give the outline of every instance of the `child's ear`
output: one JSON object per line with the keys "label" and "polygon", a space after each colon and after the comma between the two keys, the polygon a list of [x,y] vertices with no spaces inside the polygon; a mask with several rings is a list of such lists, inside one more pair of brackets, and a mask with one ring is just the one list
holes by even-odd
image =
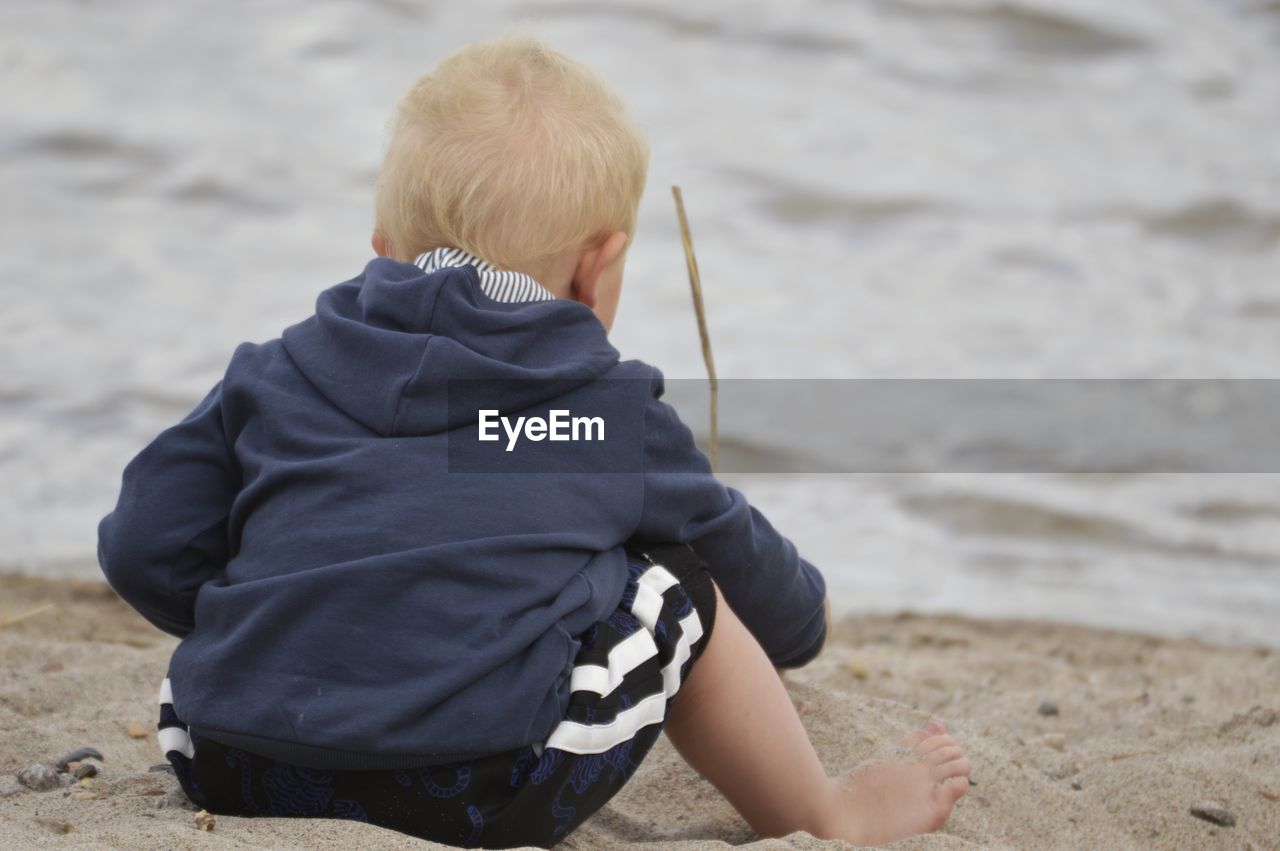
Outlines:
{"label": "child's ear", "polygon": [[379,233],[376,232],[372,234],[371,243],[374,251],[380,257],[386,257],[391,256],[391,247],[388,241]]}
{"label": "child's ear", "polygon": [[571,285],[571,292],[574,299],[593,309],[597,306],[599,295],[599,285],[604,274],[620,257],[627,242],[627,233],[618,231],[610,234],[594,246],[584,251],[577,265]]}

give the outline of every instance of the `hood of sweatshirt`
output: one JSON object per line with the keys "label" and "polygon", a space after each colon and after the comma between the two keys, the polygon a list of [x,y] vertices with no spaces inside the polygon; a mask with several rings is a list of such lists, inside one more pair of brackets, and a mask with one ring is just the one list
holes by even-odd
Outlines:
{"label": "hood of sweatshirt", "polygon": [[315,314],[282,333],[283,346],[304,376],[337,408],[372,431],[388,436],[433,434],[476,423],[479,408],[517,411],[557,397],[601,376],[618,362],[618,352],[608,341],[604,327],[590,309],[581,303],[552,297],[531,278],[497,270],[457,249],[440,249],[410,265],[382,257],[370,261],[360,276],[324,291],[317,299]]}

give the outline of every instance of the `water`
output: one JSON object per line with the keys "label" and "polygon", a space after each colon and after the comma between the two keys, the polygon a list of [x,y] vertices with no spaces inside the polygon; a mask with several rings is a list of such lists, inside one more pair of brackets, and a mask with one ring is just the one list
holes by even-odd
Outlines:
{"label": "water", "polygon": [[[236,342],[267,339],[308,312],[318,289],[356,273],[367,258],[372,191],[391,108],[406,84],[453,49],[526,20],[535,34],[599,69],[623,94],[650,138],[654,156],[615,341],[625,353],[661,365],[669,376],[698,377],[702,370],[669,186],[682,185],[694,233],[721,375],[737,377],[1275,378],[1280,345],[1280,8],[1266,0],[804,0],[795,3],[561,2],[85,2],[16,0],[0,7],[0,297],[0,481],[0,568],[54,576],[94,576],[95,521],[113,504],[123,464],[161,428],[183,415],[219,375]],[[751,475],[734,479],[828,576],[836,605],[850,611],[914,609],[1041,617],[1280,646],[1280,479],[1275,476]]]}

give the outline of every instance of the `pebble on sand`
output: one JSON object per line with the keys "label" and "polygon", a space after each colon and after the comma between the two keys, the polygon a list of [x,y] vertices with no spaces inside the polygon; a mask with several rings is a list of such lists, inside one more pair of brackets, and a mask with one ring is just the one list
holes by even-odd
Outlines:
{"label": "pebble on sand", "polygon": [[73,765],[70,772],[78,781],[87,778],[95,777],[98,772],[97,766],[91,763],[85,762],[80,762]]}
{"label": "pebble on sand", "polygon": [[41,763],[33,763],[22,769],[16,774],[17,780],[24,786],[35,791],[47,791],[59,787],[61,783],[57,771],[51,766]]}
{"label": "pebble on sand", "polygon": [[1065,751],[1066,738],[1064,734],[1060,733],[1051,733],[1044,735],[1043,740],[1044,744],[1058,751]]}
{"label": "pebble on sand", "polygon": [[150,731],[148,726],[140,722],[134,721],[129,721],[126,726],[126,730],[129,736],[133,738],[144,738],[148,736]]}
{"label": "pebble on sand", "polygon": [[203,809],[195,813],[195,823],[198,830],[205,831],[210,831],[214,829],[216,823],[214,815]]}
{"label": "pebble on sand", "polygon": [[1051,701],[1044,701],[1038,706],[1037,711],[1040,715],[1048,717],[1059,715],[1059,710],[1057,704]]}
{"label": "pebble on sand", "polygon": [[1191,806],[1190,812],[1193,816],[1223,827],[1233,827],[1236,823],[1235,816],[1220,803],[1215,801],[1203,801]]}

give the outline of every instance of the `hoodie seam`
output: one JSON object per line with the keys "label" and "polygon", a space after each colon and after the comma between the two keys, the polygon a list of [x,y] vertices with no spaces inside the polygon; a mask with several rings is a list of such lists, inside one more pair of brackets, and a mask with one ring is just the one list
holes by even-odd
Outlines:
{"label": "hoodie seam", "polygon": [[[399,425],[407,388],[416,382],[426,366],[427,356],[437,335],[435,329],[435,321],[437,317],[437,305],[449,281],[447,279],[436,291],[429,308],[430,320],[428,324],[428,338],[424,345],[418,366],[412,376],[402,384],[398,395],[396,409],[390,429],[390,434],[395,435],[399,433]],[[446,383],[446,405],[447,403],[447,381]]]}

